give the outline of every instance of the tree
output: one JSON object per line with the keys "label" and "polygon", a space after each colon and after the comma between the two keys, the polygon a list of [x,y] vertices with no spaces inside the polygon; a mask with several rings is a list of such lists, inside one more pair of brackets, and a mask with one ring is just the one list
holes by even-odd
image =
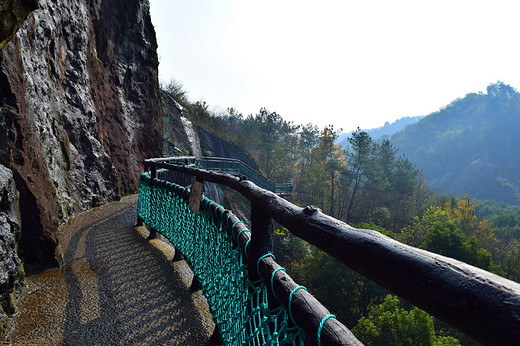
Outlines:
{"label": "tree", "polygon": [[[518,215],[508,215],[502,214],[496,219],[497,223],[503,226],[496,228],[496,234],[499,241],[499,244],[493,252],[495,261],[500,267],[503,272],[503,276],[514,281],[520,282],[520,226],[517,222]],[[509,223],[505,219],[509,219]]]}
{"label": "tree", "polygon": [[296,139],[297,127],[290,122],[285,121],[278,113],[269,111],[265,108],[261,108],[258,114],[248,116],[246,120],[248,142],[247,147],[256,157],[261,170],[269,179],[280,180],[287,173],[287,169],[292,166],[292,156],[293,148],[296,144]]}
{"label": "tree", "polygon": [[399,238],[402,242],[415,247],[419,247],[424,242],[424,238],[428,231],[435,223],[440,222],[446,222],[448,219],[445,212],[441,207],[437,206],[431,206],[420,216],[414,216],[410,224],[403,228]]}
{"label": "tree", "polygon": [[486,270],[490,270],[492,262],[490,253],[484,249],[480,248],[475,237],[468,237],[459,229],[455,223],[449,221],[447,222],[435,222],[425,235],[421,248],[446,256],[451,257],[476,266]]}
{"label": "tree", "polygon": [[459,345],[458,340],[452,337],[437,337],[435,333],[433,317],[416,307],[409,311],[401,308],[399,299],[395,296],[391,295],[387,295],[381,304],[371,307],[368,316],[360,319],[352,331],[358,339],[367,345]]}
{"label": "tree", "polygon": [[347,165],[347,163],[344,157],[345,154],[341,146],[336,143],[338,137],[339,131],[335,131],[332,125],[331,125],[324,128],[321,134],[316,151],[317,160],[319,165],[323,166],[326,175],[324,181],[324,182],[329,188],[329,198],[328,213],[332,216],[336,216],[334,207],[335,205],[335,199],[337,187],[336,184],[336,180]]}
{"label": "tree", "polygon": [[312,158],[313,149],[317,147],[319,139],[320,132],[317,126],[310,123],[301,126],[298,134],[298,150],[297,167],[301,169],[311,164]]}
{"label": "tree", "polygon": [[494,234],[492,223],[486,219],[480,220],[475,208],[476,208],[476,204],[470,200],[468,193],[465,193],[462,198],[459,199],[455,198],[450,202],[445,203],[444,207],[448,220],[455,222],[464,233],[466,235],[470,237],[472,236],[476,238],[481,246],[489,250],[493,249],[498,242]]}
{"label": "tree", "polygon": [[165,84],[161,84],[161,89],[167,93],[176,101],[184,107],[184,108],[189,109],[191,104],[187,96],[188,93],[180,81],[172,78],[169,82]]}
{"label": "tree", "polygon": [[371,303],[380,301],[389,292],[375,283],[352,270],[321,250],[315,249],[306,255],[304,260],[300,266],[301,279],[309,290],[321,303],[330,308],[332,312],[348,327],[354,326],[359,319],[368,314],[368,308]]}
{"label": "tree", "polygon": [[348,140],[353,151],[347,155],[350,164],[353,180],[353,185],[350,199],[347,210],[346,221],[350,223],[352,215],[352,211],[357,195],[359,189],[365,177],[367,165],[369,164],[369,156],[372,144],[372,140],[366,131],[362,131],[358,128]]}
{"label": "tree", "polygon": [[398,149],[387,140],[383,140],[381,144],[375,143],[366,132],[357,130],[350,139],[351,151],[346,155],[349,163],[347,170],[341,178],[341,195],[346,204],[344,208],[340,206],[338,215],[345,218],[348,223],[364,221],[365,222],[373,222],[381,226],[398,232],[403,226],[409,222],[410,218],[424,208],[422,201],[427,194],[427,188],[421,178],[420,171],[406,157],[397,155]]}

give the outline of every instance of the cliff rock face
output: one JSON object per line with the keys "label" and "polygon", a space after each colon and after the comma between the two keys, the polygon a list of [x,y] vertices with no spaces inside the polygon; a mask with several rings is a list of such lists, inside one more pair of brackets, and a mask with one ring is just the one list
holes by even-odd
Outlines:
{"label": "cliff rock face", "polygon": [[224,157],[228,158],[237,159],[241,161],[252,168],[258,170],[257,163],[241,149],[234,145],[219,138],[207,130],[199,129],[199,135],[202,149],[205,156],[211,156]]}
{"label": "cliff rock face", "polygon": [[202,152],[199,139],[192,124],[189,120],[189,112],[177,102],[166,92],[161,92],[162,102],[163,106],[164,122],[163,136],[164,138],[164,156],[180,156],[184,155],[201,156]]}
{"label": "cliff rock face", "polygon": [[19,210],[12,172],[4,166],[0,165],[0,293],[9,292],[13,287],[19,275],[19,267],[21,262],[17,253],[17,242],[20,236],[20,231]]}
{"label": "cliff rock face", "polygon": [[251,157],[238,147],[219,138],[209,131],[198,128],[194,128],[193,124],[188,120],[190,116],[187,110],[177,102],[166,92],[161,92],[164,118],[164,129],[163,133],[164,145],[164,156],[178,156],[182,155],[203,156],[210,156],[231,158],[240,160],[254,169],[258,169],[257,165]]}
{"label": "cliff rock face", "polygon": [[0,163],[11,169],[20,195],[21,217],[21,248],[26,261],[38,267],[54,265],[55,232],[59,223],[75,212],[99,205],[136,191],[141,162],[144,158],[162,155],[162,113],[157,74],[158,63],[155,34],[149,15],[148,0],[65,0],[59,1],[41,0],[39,9],[35,10],[13,39],[0,53],[0,143]]}

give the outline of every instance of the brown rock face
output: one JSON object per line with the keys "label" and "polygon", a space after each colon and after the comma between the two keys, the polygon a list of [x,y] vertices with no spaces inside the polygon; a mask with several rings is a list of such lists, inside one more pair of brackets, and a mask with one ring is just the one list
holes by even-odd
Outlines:
{"label": "brown rock face", "polygon": [[148,157],[160,156],[162,152],[162,115],[157,74],[158,64],[155,35],[149,14],[148,0],[65,0],[57,2],[41,0],[39,9],[34,12],[15,37],[0,53],[0,164],[11,169],[20,195],[21,221],[22,225],[21,248],[27,262],[41,268],[54,265],[55,232],[60,221],[64,221],[73,213],[117,199],[122,195],[136,191],[141,160]]}
{"label": "brown rock face", "polygon": [[149,6],[147,1],[120,1],[97,1],[91,8],[92,19],[89,30],[89,52],[88,69],[92,84],[92,93],[98,116],[98,128],[101,144],[112,159],[119,174],[123,193],[135,192],[138,181],[139,164],[146,158],[160,155],[162,148],[162,112],[157,75],[157,46],[154,29],[149,16]]}

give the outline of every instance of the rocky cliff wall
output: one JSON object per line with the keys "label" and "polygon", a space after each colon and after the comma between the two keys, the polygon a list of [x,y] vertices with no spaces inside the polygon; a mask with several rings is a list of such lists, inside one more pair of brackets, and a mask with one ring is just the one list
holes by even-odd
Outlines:
{"label": "rocky cliff wall", "polygon": [[164,156],[180,156],[184,155],[201,156],[202,154],[199,137],[195,131],[193,125],[189,119],[190,116],[187,110],[171,97],[167,92],[161,91],[164,119],[163,137],[164,141]]}
{"label": "rocky cliff wall", "polygon": [[240,160],[247,165],[256,170],[258,170],[258,166],[254,160],[241,149],[235,145],[225,141],[216,136],[209,131],[202,129],[198,130],[202,150],[204,156],[213,156],[231,158]]}
{"label": "rocky cliff wall", "polygon": [[18,199],[14,183],[12,171],[0,164],[0,296],[0,301],[5,311],[9,313],[13,313],[13,307],[10,303],[9,295],[20,275],[19,269],[21,262],[18,253],[18,243],[21,234],[20,225],[20,217]]}
{"label": "rocky cliff wall", "polygon": [[0,163],[12,170],[20,197],[21,215],[21,249],[27,262],[41,268],[54,264],[55,234],[58,224],[74,213],[117,199],[122,195],[136,191],[141,162],[144,158],[162,155],[162,113],[157,74],[158,63],[155,34],[149,15],[148,0],[64,0],[60,1],[40,0],[40,8],[33,12],[14,38],[0,52]]}
{"label": "rocky cliff wall", "polygon": [[219,138],[209,131],[194,126],[189,120],[190,116],[188,110],[183,107],[171,97],[168,92],[161,92],[163,104],[164,122],[164,130],[163,134],[164,146],[164,156],[190,155],[197,156],[210,156],[231,158],[240,160],[254,169],[259,170],[255,161],[240,148]]}

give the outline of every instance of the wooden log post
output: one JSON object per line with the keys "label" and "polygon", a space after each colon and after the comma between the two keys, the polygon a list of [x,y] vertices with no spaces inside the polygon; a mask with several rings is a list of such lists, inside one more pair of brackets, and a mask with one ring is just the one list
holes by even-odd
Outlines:
{"label": "wooden log post", "polygon": [[[262,279],[259,270],[260,259],[271,258],[274,260],[274,256],[265,256],[273,253],[273,248],[272,238],[273,232],[273,219],[257,204],[251,202],[251,233],[250,248],[248,251],[248,271],[250,280],[254,283]],[[272,311],[280,306],[280,303],[271,290],[267,290],[267,298],[268,308]],[[269,326],[272,332],[275,332],[275,326],[272,322]]]}
{"label": "wooden log post", "polygon": [[[144,225],[144,221],[141,217],[137,216],[136,224],[135,227],[145,226]],[[143,172],[146,172],[148,170],[148,166],[145,164],[143,168]]]}
{"label": "wooden log post", "polygon": [[272,253],[272,242],[273,226],[271,217],[267,214],[255,203],[251,203],[251,241],[249,247],[250,247],[248,261],[248,270],[250,278],[252,282],[258,281],[260,278],[257,268],[258,260],[264,255],[268,253]]}

